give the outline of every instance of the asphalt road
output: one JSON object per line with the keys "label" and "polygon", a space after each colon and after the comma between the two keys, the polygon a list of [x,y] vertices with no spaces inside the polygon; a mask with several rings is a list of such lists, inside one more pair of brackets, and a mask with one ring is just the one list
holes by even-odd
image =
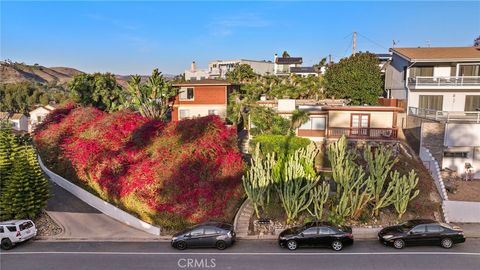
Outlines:
{"label": "asphalt road", "polygon": [[376,241],[357,241],[353,246],[345,248],[342,252],[335,252],[328,249],[303,249],[292,252],[278,247],[276,241],[239,241],[232,247],[224,251],[218,251],[214,249],[201,249],[178,251],[171,248],[169,242],[59,242],[33,241],[22,244],[9,251],[1,251],[0,256],[0,268],[4,270],[67,269],[67,270],[88,269],[114,270],[153,269],[290,269],[394,269],[420,269],[424,270],[459,269],[480,269],[480,239],[467,239],[466,243],[458,245],[448,250],[438,247],[408,247],[402,250],[385,247]]}

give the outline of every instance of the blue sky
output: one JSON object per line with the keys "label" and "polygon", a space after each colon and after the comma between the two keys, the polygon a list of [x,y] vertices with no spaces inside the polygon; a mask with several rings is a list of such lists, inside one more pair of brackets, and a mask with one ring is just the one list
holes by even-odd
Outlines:
{"label": "blue sky", "polygon": [[149,74],[154,67],[166,73],[177,74],[188,68],[192,60],[196,61],[199,67],[206,67],[209,60],[241,58],[245,59],[272,60],[274,52],[281,54],[285,49],[293,56],[303,56],[305,65],[317,63],[321,58],[331,54],[335,61],[351,52],[352,31],[357,31],[358,50],[385,53],[395,39],[400,47],[435,46],[469,46],[473,44],[473,39],[480,34],[480,2],[338,2],[219,2],[168,2],[160,1],[138,2],[102,2],[98,1],[78,2],[63,1],[7,2],[1,1],[1,58],[32,64],[37,63],[47,66],[65,66],[74,67],[87,72],[108,71],[120,74]]}

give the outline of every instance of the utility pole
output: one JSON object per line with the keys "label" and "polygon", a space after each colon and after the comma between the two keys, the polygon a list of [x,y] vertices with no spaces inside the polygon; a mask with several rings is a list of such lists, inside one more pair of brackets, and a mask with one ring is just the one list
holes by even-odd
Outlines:
{"label": "utility pole", "polygon": [[330,53],[329,55],[329,59],[328,64],[332,63],[332,57]]}
{"label": "utility pole", "polygon": [[352,55],[355,55],[356,53],[356,34],[358,33],[354,32],[353,33],[353,42]]}

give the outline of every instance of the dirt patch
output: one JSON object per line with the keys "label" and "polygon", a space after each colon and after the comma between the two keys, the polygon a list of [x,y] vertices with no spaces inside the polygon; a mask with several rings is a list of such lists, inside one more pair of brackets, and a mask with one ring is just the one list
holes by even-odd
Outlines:
{"label": "dirt patch", "polygon": [[46,212],[42,212],[39,217],[37,217],[34,221],[35,224],[38,231],[37,232],[37,236],[54,236],[59,234],[62,232],[62,228],[57,224],[53,221],[53,220]]}
{"label": "dirt patch", "polygon": [[448,193],[448,197],[450,200],[465,201],[471,201],[480,202],[480,180],[468,181],[463,181],[459,180],[461,181],[455,181],[456,192],[454,193]]}

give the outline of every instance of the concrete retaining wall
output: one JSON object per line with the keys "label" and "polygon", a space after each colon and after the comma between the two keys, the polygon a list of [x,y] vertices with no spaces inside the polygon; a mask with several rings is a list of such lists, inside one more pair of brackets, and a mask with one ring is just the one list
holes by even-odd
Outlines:
{"label": "concrete retaining wall", "polygon": [[424,165],[429,171],[442,198],[442,200],[448,200],[448,196],[445,187],[441,174],[440,169],[438,163],[428,149],[422,146],[420,148],[420,157]]}
{"label": "concrete retaining wall", "polygon": [[44,171],[50,178],[54,182],[81,200],[98,210],[106,215],[127,225],[154,235],[160,235],[161,230],[160,228],[147,223],[120,209],[88,192],[60,176],[49,170],[43,163],[39,155],[38,157],[39,163],[41,167]]}
{"label": "concrete retaining wall", "polygon": [[446,221],[448,222],[469,223],[480,223],[480,202],[453,201],[443,201],[443,204],[442,204]]}

